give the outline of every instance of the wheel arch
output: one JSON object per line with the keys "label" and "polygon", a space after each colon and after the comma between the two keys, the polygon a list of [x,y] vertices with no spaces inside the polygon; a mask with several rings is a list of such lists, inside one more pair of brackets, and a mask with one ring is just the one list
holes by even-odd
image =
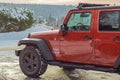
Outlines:
{"label": "wheel arch", "polygon": [[34,46],[38,48],[40,51],[41,49],[41,52],[43,56],[45,59],[46,60],[50,60],[48,61],[53,60],[54,60],[54,58],[46,42],[42,39],[36,39],[32,38],[34,39],[29,38],[25,38],[25,39],[20,40],[18,44],[18,46],[24,45],[29,46]]}

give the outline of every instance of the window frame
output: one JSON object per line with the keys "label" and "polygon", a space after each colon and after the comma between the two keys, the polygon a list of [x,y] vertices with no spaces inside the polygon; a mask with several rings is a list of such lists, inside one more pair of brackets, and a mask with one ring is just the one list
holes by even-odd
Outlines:
{"label": "window frame", "polygon": [[[80,30],[78,31],[78,30],[70,30],[68,29],[68,31],[72,31],[72,32],[90,32],[91,31],[92,19],[93,18],[93,13],[89,11],[74,12],[70,13],[69,18],[67,19],[66,26],[68,24],[68,22],[72,14],[77,14],[77,13],[91,13],[90,27],[89,30],[86,31],[86,30],[83,31],[83,30]],[[69,28],[69,27],[68,28]]]}
{"label": "window frame", "polygon": [[100,11],[99,13],[99,17],[98,21],[99,19],[98,23],[99,21],[98,26],[98,31],[101,32],[120,32],[120,24],[119,22],[119,27],[118,30],[114,31],[116,30],[100,30],[100,14],[103,12],[109,12],[118,11],[119,13],[119,20],[120,22],[120,10],[106,10],[104,11]]}

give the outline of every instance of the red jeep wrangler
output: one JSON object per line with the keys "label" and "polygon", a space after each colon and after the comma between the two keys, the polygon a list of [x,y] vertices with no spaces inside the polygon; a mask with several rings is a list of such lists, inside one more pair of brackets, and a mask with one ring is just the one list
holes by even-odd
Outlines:
{"label": "red jeep wrangler", "polygon": [[66,69],[73,69],[78,68],[88,70],[95,70],[109,72],[120,72],[120,21],[120,6],[96,5],[98,4],[81,4],[76,8],[78,9],[74,9],[70,10],[65,18],[60,30],[42,32],[32,33],[31,33],[27,36],[29,37],[19,41],[18,45],[26,45],[26,47],[22,50],[16,50],[16,55],[19,56],[19,60],[20,66],[24,74],[30,77],[37,77],[45,72],[48,64],[50,65],[54,65],[62,67]]}

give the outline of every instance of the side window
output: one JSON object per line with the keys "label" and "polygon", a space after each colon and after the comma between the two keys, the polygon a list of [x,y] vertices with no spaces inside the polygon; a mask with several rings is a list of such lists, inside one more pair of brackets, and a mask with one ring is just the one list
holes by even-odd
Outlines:
{"label": "side window", "polygon": [[71,15],[68,21],[67,26],[69,30],[76,31],[89,31],[90,30],[91,18],[91,13],[86,12],[82,12],[80,13],[75,13],[71,14]]}
{"label": "side window", "polygon": [[120,22],[119,24],[120,20],[120,12],[118,11],[111,11],[107,12],[101,12],[100,14],[99,27],[99,31],[119,31],[120,27]]}

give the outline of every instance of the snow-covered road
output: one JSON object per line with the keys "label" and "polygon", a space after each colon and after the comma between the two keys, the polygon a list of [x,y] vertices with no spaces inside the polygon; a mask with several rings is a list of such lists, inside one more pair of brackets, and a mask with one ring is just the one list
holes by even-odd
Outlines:
{"label": "snow-covered road", "polygon": [[19,40],[27,37],[29,33],[36,32],[45,31],[50,30],[50,26],[47,26],[43,24],[35,24],[34,26],[29,29],[25,30],[26,31],[16,32],[12,32],[4,33],[0,33],[0,48],[3,47],[1,48],[6,47],[12,47],[17,46],[17,43]]}

